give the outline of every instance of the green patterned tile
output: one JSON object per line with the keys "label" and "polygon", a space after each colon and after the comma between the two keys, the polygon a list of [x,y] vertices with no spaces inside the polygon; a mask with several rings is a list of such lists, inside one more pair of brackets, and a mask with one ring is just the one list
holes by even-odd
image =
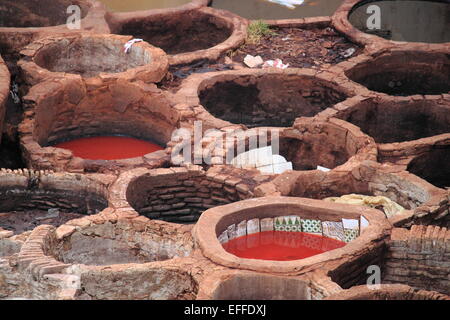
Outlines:
{"label": "green patterned tile", "polygon": [[320,220],[308,219],[302,219],[301,222],[302,227],[302,231],[306,233],[319,234],[321,235],[322,233],[322,225]]}
{"label": "green patterned tile", "polygon": [[344,231],[345,237],[344,242],[350,242],[356,239],[359,235],[359,230],[357,229],[344,229]]}

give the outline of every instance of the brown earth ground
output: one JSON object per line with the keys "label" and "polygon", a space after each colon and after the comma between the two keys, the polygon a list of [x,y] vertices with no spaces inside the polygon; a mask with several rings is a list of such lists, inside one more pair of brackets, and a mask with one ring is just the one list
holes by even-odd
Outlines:
{"label": "brown earth ground", "polygon": [[343,56],[344,52],[352,47],[356,50],[351,56],[355,56],[362,52],[362,48],[348,40],[331,27],[310,29],[298,28],[284,28],[272,27],[274,34],[263,36],[258,44],[246,44],[232,54],[232,60],[238,63],[242,63],[246,55],[261,56],[265,62],[267,60],[281,59],[285,64],[289,63],[290,67],[303,68],[310,68],[317,67],[324,64],[336,64],[348,59]]}

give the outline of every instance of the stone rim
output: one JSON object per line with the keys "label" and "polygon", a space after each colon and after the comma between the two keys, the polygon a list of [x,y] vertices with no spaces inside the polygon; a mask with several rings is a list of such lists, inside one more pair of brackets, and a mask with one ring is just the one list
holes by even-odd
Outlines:
{"label": "stone rim", "polygon": [[263,77],[267,75],[294,76],[304,77],[310,79],[317,79],[331,85],[350,98],[357,95],[368,94],[369,90],[361,85],[357,84],[346,78],[338,77],[332,72],[322,70],[306,69],[290,68],[283,70],[279,70],[272,68],[267,69],[249,69],[235,70],[216,72],[212,72],[205,74],[194,74],[185,79],[179,89],[174,95],[172,99],[175,103],[186,105],[186,107],[197,107],[198,116],[210,126],[216,128],[221,128],[231,126],[246,128],[245,125],[232,123],[213,116],[206,108],[201,105],[200,96],[200,91],[207,87],[223,81],[230,81],[242,77]]}
{"label": "stone rim", "polygon": [[77,34],[73,35],[61,36],[43,38],[36,41],[25,48],[21,52],[23,57],[18,63],[19,67],[23,69],[25,79],[29,84],[34,85],[45,80],[53,78],[70,77],[80,79],[87,81],[94,78],[99,78],[105,82],[112,81],[119,78],[131,81],[141,80],[145,82],[159,82],[165,75],[168,69],[168,60],[165,54],[161,49],[154,47],[147,43],[142,42],[134,44],[146,53],[142,54],[151,58],[151,62],[122,72],[112,73],[101,72],[96,76],[84,78],[80,75],[62,72],[53,72],[38,65],[35,61],[36,57],[41,50],[45,50],[46,45],[66,40],[73,41],[82,41],[85,39],[93,39],[97,41],[104,39],[111,39],[111,41],[125,45],[126,42],[133,38],[130,36],[124,36],[109,34]]}
{"label": "stone rim", "polygon": [[[322,201],[303,198],[279,197],[266,197],[246,200],[222,206],[218,209],[214,208],[205,211],[193,229],[193,235],[204,256],[223,266],[254,271],[287,274],[298,274],[319,269],[330,270],[332,264],[342,264],[347,256],[355,256],[365,251],[372,245],[384,239],[391,226],[382,214],[377,210],[338,204],[328,205]],[[271,214],[266,212],[264,216],[281,216],[286,214],[293,208],[302,209],[308,212],[315,211],[314,216],[325,214],[332,216],[339,215],[339,217],[353,217],[364,215],[370,224],[361,236],[344,247],[304,259],[286,262],[248,259],[239,258],[225,251],[217,238],[220,225],[224,224],[224,217],[236,223],[238,219],[234,216],[245,214],[246,218],[253,217],[262,217],[261,213],[248,213],[252,210],[270,210]],[[279,212],[274,213],[273,209],[279,209]]]}
{"label": "stone rim", "polygon": [[[199,291],[197,296],[197,300],[215,300],[217,296],[217,291],[220,291],[222,285],[227,282],[236,278],[244,278],[261,277],[274,278],[280,281],[293,281],[300,282],[305,285],[311,290],[309,298],[313,299],[319,299],[323,296],[328,296],[332,293],[339,292],[342,290],[336,283],[332,282],[328,277],[317,281],[314,276],[308,275],[297,276],[291,277],[279,275],[271,275],[243,270],[230,270],[228,269],[220,273],[214,273],[205,278],[204,280],[199,283]],[[220,299],[224,301],[224,298]]]}
{"label": "stone rim", "polygon": [[448,43],[444,43],[432,44],[416,42],[417,43],[387,40],[383,38],[365,33],[355,28],[348,19],[348,17],[354,6],[366,0],[344,0],[344,1],[331,18],[333,26],[339,31],[345,34],[353,41],[362,45],[365,45],[369,51],[376,51],[382,48],[400,47],[404,48],[423,47],[433,50],[444,50],[448,47]]}
{"label": "stone rim", "polygon": [[[420,190],[419,195],[425,197],[423,201],[418,201],[416,205],[388,219],[393,226],[408,226],[418,219],[432,219],[437,218],[446,211],[449,205],[449,201],[445,190],[438,188],[419,177],[407,171],[405,167],[388,164],[382,164],[372,161],[363,161],[349,171],[333,171],[329,172],[311,171],[307,172],[303,171],[289,172],[281,174],[270,182],[259,185],[255,190],[256,197],[281,196],[299,196],[295,191],[298,183],[302,181],[310,181],[312,177],[316,178],[319,187],[323,186],[321,191],[330,193],[329,185],[337,186],[340,191],[342,188],[340,182],[345,188],[351,186],[352,190],[365,189],[375,188],[377,184],[384,185],[379,180],[384,178],[390,179],[390,183],[386,185],[390,185],[397,186],[402,192],[405,188],[400,185],[399,182],[407,183],[414,189]],[[404,196],[411,197],[408,190]],[[367,178],[367,185],[363,180]],[[334,196],[331,193],[325,196]]]}
{"label": "stone rim", "polygon": [[[372,300],[371,297],[373,297],[373,300],[381,300],[377,297],[382,296],[383,301],[385,296],[412,295],[416,297],[416,300],[423,300],[429,298],[429,300],[450,300],[450,296],[444,295],[444,294],[432,291],[418,290],[411,287],[407,285],[397,284],[381,284],[378,289],[369,289],[366,285],[356,286],[351,288],[332,295],[323,300]],[[394,300],[400,300],[398,299],[391,299]]]}
{"label": "stone rim", "polygon": [[125,24],[129,21],[138,19],[143,20],[150,20],[162,18],[172,15],[187,13],[193,11],[203,15],[210,16],[226,24],[232,30],[231,34],[225,41],[210,48],[189,52],[169,55],[169,65],[179,65],[188,64],[200,60],[216,60],[223,54],[232,49],[239,47],[245,40],[247,36],[247,29],[248,21],[243,18],[226,11],[205,7],[196,7],[187,9],[164,9],[160,12],[146,11],[140,11],[133,13],[113,13],[109,14],[107,19],[112,29],[119,29],[121,25]]}
{"label": "stone rim", "polygon": [[[435,103],[437,108],[445,109],[450,107],[450,95],[446,94],[431,96],[415,95],[407,97],[402,97],[390,96],[383,94],[377,94],[372,96],[356,96],[337,104],[318,114],[316,117],[321,118],[338,118],[342,119],[345,113],[351,112],[353,109],[357,110],[359,105],[368,101],[374,101],[375,104],[404,104],[406,109],[408,103],[417,103],[422,102]],[[388,143],[377,143],[379,160],[383,163],[388,162],[399,164],[406,164],[411,160],[410,158],[425,151],[431,146],[441,144],[449,139],[450,133],[443,133],[436,135],[407,141],[403,141]]]}

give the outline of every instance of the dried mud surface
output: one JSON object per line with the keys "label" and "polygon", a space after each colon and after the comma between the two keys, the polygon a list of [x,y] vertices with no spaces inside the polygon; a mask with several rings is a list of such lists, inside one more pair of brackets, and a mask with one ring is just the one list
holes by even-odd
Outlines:
{"label": "dried mud surface", "polygon": [[[305,68],[310,68],[317,67],[324,64],[336,64],[346,60],[351,57],[355,56],[362,52],[362,48],[348,40],[332,28],[328,27],[324,29],[283,28],[273,28],[274,35],[267,35],[262,38],[258,44],[246,44],[235,52],[232,58],[235,62],[242,63],[246,55],[261,56],[264,61],[279,58],[285,63],[289,63],[290,67]],[[350,57],[345,57],[345,51],[351,48],[356,50]]]}

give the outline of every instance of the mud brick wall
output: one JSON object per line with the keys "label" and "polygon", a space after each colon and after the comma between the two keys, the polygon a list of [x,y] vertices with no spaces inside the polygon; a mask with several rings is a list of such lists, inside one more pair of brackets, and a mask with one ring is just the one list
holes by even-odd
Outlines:
{"label": "mud brick wall", "polygon": [[339,286],[345,289],[358,285],[362,285],[367,283],[367,280],[371,274],[367,274],[367,268],[372,265],[382,266],[385,253],[386,247],[382,242],[378,247],[368,251],[364,254],[357,257],[350,257],[348,261],[337,268],[328,274],[332,281],[336,282]]}
{"label": "mud brick wall", "polygon": [[436,291],[447,294],[450,294],[450,229],[431,226],[413,225],[410,230],[398,228],[394,229],[391,235],[391,239],[388,245],[388,250],[383,278],[383,282],[390,283],[400,283],[405,284],[422,289]]}
{"label": "mud brick wall", "polygon": [[90,214],[100,211],[108,205],[106,198],[106,187],[89,179],[80,176],[68,174],[53,174],[47,171],[37,171],[25,169],[13,170],[0,169],[0,211],[41,210],[47,210],[50,208],[58,208],[62,211]]}
{"label": "mud brick wall", "polygon": [[247,185],[240,179],[214,173],[215,172],[193,171],[189,171],[181,168],[176,172],[165,174],[165,169],[159,170],[163,174],[150,175],[139,177],[131,183],[127,191],[127,197],[129,202],[140,214],[150,218],[179,223],[189,223],[197,221],[203,211],[213,207],[226,204],[244,199],[250,198],[252,194]]}

